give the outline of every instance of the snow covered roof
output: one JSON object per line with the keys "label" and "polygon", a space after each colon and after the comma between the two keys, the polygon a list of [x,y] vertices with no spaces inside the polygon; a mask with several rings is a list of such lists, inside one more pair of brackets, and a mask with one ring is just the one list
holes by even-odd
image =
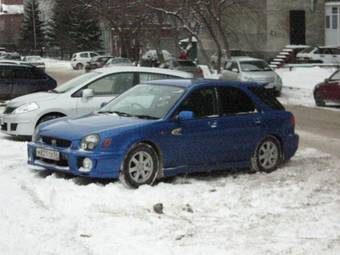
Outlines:
{"label": "snow covered roof", "polygon": [[24,12],[24,5],[13,5],[1,4],[0,7],[0,15],[5,14],[23,14]]}

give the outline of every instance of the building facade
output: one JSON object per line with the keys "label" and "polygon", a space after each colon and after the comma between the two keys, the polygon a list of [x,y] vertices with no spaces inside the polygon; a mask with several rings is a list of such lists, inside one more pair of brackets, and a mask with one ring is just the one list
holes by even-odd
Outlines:
{"label": "building facade", "polygon": [[9,49],[16,49],[19,40],[21,25],[23,18],[23,0],[0,0],[0,46],[5,47]]}

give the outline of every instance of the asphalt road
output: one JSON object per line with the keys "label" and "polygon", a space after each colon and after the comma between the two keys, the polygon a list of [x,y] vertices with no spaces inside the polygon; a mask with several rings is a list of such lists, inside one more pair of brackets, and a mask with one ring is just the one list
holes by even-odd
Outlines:
{"label": "asphalt road", "polygon": [[[300,145],[303,147],[311,147],[340,158],[340,108],[317,108],[319,107],[312,108],[300,106],[290,106],[285,107],[295,115],[297,132],[300,136]],[[79,71],[72,71],[54,70],[47,72],[58,81],[58,85],[60,85],[66,81],[83,73]]]}

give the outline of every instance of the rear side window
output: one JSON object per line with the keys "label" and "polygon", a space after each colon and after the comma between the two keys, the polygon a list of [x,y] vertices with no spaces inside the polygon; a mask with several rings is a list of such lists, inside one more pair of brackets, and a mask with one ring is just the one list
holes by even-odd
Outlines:
{"label": "rear side window", "polygon": [[255,111],[256,109],[255,105],[245,92],[237,88],[219,88],[219,95],[221,107],[221,114],[224,115],[231,115],[240,114],[251,113]]}
{"label": "rear side window", "polygon": [[277,110],[284,111],[285,109],[281,103],[269,92],[264,88],[258,87],[253,87],[248,89],[252,92],[259,98],[267,105],[271,108],[275,110]]}

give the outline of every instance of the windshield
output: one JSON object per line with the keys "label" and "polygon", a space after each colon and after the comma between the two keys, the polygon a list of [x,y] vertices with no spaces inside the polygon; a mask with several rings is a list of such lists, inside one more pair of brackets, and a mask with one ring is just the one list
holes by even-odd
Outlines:
{"label": "windshield", "polygon": [[182,88],[172,86],[154,85],[145,85],[141,84],[134,87],[114,100],[106,106],[101,109],[98,113],[113,113],[117,114],[121,116],[132,117],[136,117],[148,119],[159,119],[165,116],[183,94],[185,90]]}
{"label": "windshield", "polygon": [[101,75],[101,73],[95,72],[91,72],[86,74],[85,74],[75,78],[67,82],[53,90],[53,92],[58,93],[64,93],[71,90],[76,87],[87,81],[100,75]]}
{"label": "windshield", "polygon": [[241,70],[244,72],[253,72],[268,71],[272,71],[272,70],[269,66],[265,61],[242,61],[244,62],[240,62]]}

